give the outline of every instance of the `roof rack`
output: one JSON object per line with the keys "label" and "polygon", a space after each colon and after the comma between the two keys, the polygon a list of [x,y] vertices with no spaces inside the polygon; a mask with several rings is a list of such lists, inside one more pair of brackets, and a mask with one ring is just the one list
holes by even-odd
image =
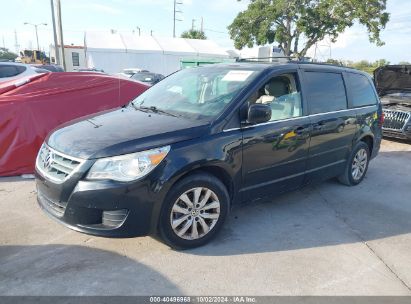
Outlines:
{"label": "roof rack", "polygon": [[275,61],[267,61],[267,59],[288,59],[288,63],[303,64],[307,64],[325,66],[344,68],[352,70],[357,70],[359,69],[341,64],[322,62],[315,62],[303,60],[301,60],[297,57],[289,56],[280,56],[278,57],[271,57],[249,58],[236,58],[236,62],[242,62],[268,64],[273,63],[271,64],[279,63]]}
{"label": "roof rack", "polygon": [[249,58],[236,58],[236,62],[254,62],[259,63],[257,62],[263,63],[267,63],[272,62],[274,61],[268,61],[266,60],[273,59],[288,59],[288,61],[291,61],[292,58],[296,58],[297,57],[287,56],[278,56],[274,57],[267,57]]}
{"label": "roof rack", "polygon": [[351,69],[356,69],[351,67],[341,64],[322,62],[315,62],[303,60],[301,60],[297,57],[289,56],[281,56],[277,57],[270,57],[250,58],[236,58],[236,62],[242,62],[263,63],[277,63],[274,61],[267,61],[267,59],[288,59],[288,63],[307,64],[329,66],[341,67]]}
{"label": "roof rack", "polygon": [[343,64],[330,63],[324,62],[308,62],[302,61],[297,63],[302,64],[308,64],[324,66],[332,66],[342,68],[350,69],[355,70],[359,70],[353,67],[347,66]]}

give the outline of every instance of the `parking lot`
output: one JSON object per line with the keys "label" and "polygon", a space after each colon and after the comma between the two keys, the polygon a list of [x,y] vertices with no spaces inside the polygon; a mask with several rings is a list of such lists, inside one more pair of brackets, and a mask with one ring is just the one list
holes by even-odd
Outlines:
{"label": "parking lot", "polygon": [[89,236],[72,231],[48,218],[39,208],[35,199],[34,181],[17,178],[0,178],[0,295],[239,295],[411,295],[411,144],[384,140],[379,156],[370,165],[368,175],[362,184],[353,188],[346,187],[333,180],[275,198],[235,208],[220,235],[209,245],[193,250],[178,252],[149,237],[130,239],[107,239]]}

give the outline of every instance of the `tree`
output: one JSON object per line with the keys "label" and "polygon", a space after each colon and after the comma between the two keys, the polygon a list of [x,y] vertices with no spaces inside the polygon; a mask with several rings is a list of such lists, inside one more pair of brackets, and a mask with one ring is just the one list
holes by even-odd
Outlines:
{"label": "tree", "polygon": [[325,62],[331,64],[335,65],[339,65],[342,66],[343,64],[344,63],[339,60],[333,59],[331,58],[329,59]]}
{"label": "tree", "polygon": [[347,28],[352,26],[356,21],[367,27],[370,42],[375,43],[379,46],[384,44],[380,38],[380,32],[385,26],[389,20],[389,15],[386,11],[386,0],[252,0],[246,10],[239,13],[232,23],[227,27],[237,49],[241,49],[246,46],[251,47],[256,44],[261,45],[277,42],[286,56],[304,57],[309,49],[318,42],[329,36],[332,42],[335,42],[339,35]]}
{"label": "tree", "polygon": [[411,63],[407,61],[402,61],[397,64],[401,65],[411,65]]}
{"label": "tree", "polygon": [[12,52],[11,52],[6,48],[0,47],[0,61],[14,61],[18,56],[18,55]]}
{"label": "tree", "polygon": [[390,64],[390,62],[385,59],[381,59],[374,62],[370,62],[366,60],[362,60],[357,62],[349,61],[342,61],[342,65],[354,68],[368,73],[372,75],[375,70],[379,67]]}
{"label": "tree", "polygon": [[199,30],[191,29],[187,31],[185,31],[181,34],[181,38],[195,39],[199,39],[206,40],[207,38],[204,32]]}
{"label": "tree", "polygon": [[388,60],[384,59],[381,59],[377,60],[374,64],[374,66],[380,67],[383,66],[388,65],[391,63]]}

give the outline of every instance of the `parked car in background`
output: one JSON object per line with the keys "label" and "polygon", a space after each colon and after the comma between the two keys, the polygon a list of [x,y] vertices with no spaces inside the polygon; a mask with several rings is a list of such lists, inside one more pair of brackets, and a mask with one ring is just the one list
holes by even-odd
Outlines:
{"label": "parked car in background", "polygon": [[33,173],[38,150],[42,144],[47,134],[58,126],[74,119],[99,112],[117,108],[126,104],[147,89],[148,85],[138,82],[126,80],[98,73],[85,73],[65,72],[63,73],[50,73],[38,74],[0,83],[0,176],[9,176]]}
{"label": "parked car in background", "polygon": [[232,205],[296,189],[306,184],[336,177],[345,185],[354,186],[362,182],[366,174],[370,160],[377,155],[381,143],[382,108],[370,76],[357,70],[333,66],[290,62],[286,64],[241,63],[215,65],[182,70],[167,77],[122,108],[67,124],[49,135],[39,151],[36,164],[37,200],[45,212],[68,227],[80,232],[107,237],[130,237],[146,235],[159,235],[164,242],[175,248],[191,248],[203,245],[212,239],[221,228]]}
{"label": "parked car in background", "polygon": [[43,65],[32,65],[38,68],[47,70],[51,72],[64,72],[64,68],[58,65],[49,64],[45,64]]}
{"label": "parked car in background", "polygon": [[411,139],[411,65],[388,65],[377,69],[374,73],[374,79],[378,93],[380,95],[385,117],[383,128],[383,132],[384,136],[402,139]]}
{"label": "parked car in background", "polygon": [[120,73],[116,74],[116,75],[125,77],[129,78],[133,76],[134,74],[144,72],[149,72],[148,70],[137,68],[128,68],[126,69],[122,69],[124,70]]}
{"label": "parked car in background", "polygon": [[0,62],[0,82],[3,82],[31,75],[35,75],[41,73],[47,73],[51,71],[34,66],[31,65],[12,62]]}
{"label": "parked car in background", "polygon": [[153,73],[147,72],[138,72],[140,73],[136,73],[130,77],[130,79],[142,82],[146,84],[153,85],[164,79],[164,76],[160,74]]}
{"label": "parked car in background", "polygon": [[79,72],[87,72],[98,73],[105,74],[104,70],[100,69],[92,68],[83,68],[76,70]]}

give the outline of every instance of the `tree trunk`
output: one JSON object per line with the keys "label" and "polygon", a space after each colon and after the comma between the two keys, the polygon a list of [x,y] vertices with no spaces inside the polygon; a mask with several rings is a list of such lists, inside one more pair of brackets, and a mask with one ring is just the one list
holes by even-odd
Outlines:
{"label": "tree trunk", "polygon": [[298,53],[298,57],[300,58],[305,57],[306,54],[309,49],[316,43],[317,39],[315,40],[309,40],[306,44],[306,45],[301,52]]}
{"label": "tree trunk", "polygon": [[300,34],[299,35],[298,31],[296,31],[294,39],[295,39],[294,42],[294,48],[293,53],[294,55],[298,53],[299,38]]}

